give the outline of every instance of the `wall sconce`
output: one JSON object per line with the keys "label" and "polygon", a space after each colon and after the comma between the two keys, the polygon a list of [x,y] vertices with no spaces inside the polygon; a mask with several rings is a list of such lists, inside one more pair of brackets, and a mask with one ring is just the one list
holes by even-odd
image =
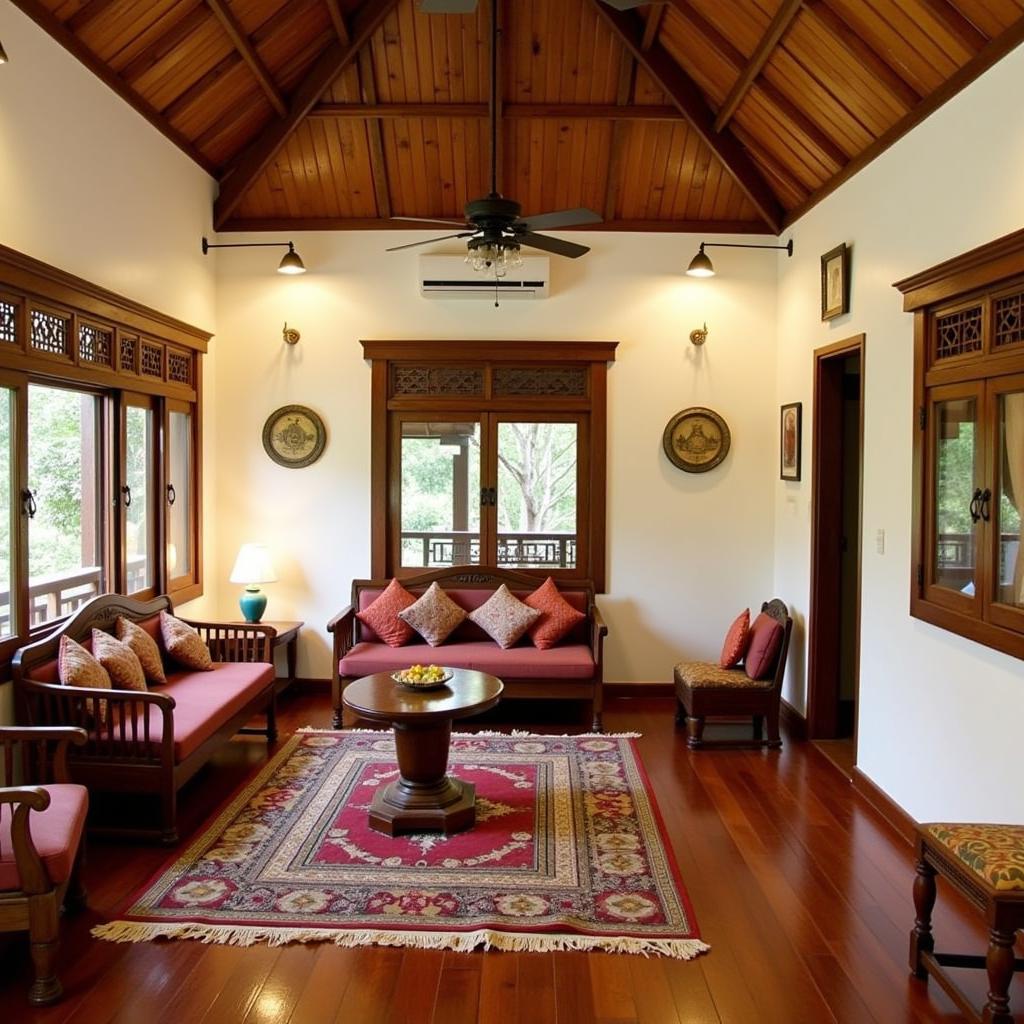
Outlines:
{"label": "wall sconce", "polygon": [[9,59],[3,47],[2,42],[0,42],[0,65],[7,63]]}
{"label": "wall sconce", "polygon": [[221,248],[248,247],[278,247],[287,246],[288,251],[282,258],[277,269],[280,274],[294,275],[306,273],[306,269],[301,259],[295,251],[293,242],[235,243],[209,243],[205,235],[202,239],[202,251],[205,256],[210,249]]}
{"label": "wall sconce", "polygon": [[793,253],[793,243],[792,239],[785,245],[767,245],[736,243],[711,243],[701,242],[697,253],[691,261],[686,271],[687,276],[698,277],[710,277],[715,276],[715,269],[710,259],[705,252],[706,247],[727,247],[765,249],[785,250],[790,258]]}
{"label": "wall sconce", "polygon": [[299,331],[293,328],[289,329],[285,321],[283,329],[283,339],[285,343],[292,346],[298,343],[301,336]]}
{"label": "wall sconce", "polygon": [[698,328],[691,331],[689,335],[689,338],[692,344],[699,347],[705,343],[709,330],[705,321],[703,328]]}

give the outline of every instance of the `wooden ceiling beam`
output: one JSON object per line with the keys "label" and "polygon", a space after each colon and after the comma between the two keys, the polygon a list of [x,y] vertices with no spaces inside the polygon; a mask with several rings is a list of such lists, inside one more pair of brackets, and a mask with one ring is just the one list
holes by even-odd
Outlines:
{"label": "wooden ceiling beam", "polygon": [[77,11],[64,21],[65,27],[75,34],[118,0],[87,0]]}
{"label": "wooden ceiling beam", "polygon": [[748,153],[728,129],[719,133],[714,130],[714,115],[698,87],[659,43],[646,52],[641,47],[643,31],[636,18],[613,9],[600,0],[590,0],[593,7],[610,27],[621,42],[647,71],[670,100],[674,103],[722,164],[770,227],[777,233],[781,230],[783,213],[781,205],[762,174]]}
{"label": "wooden ceiling beam", "polygon": [[[384,146],[383,125],[381,120],[367,125],[367,134],[372,177],[378,215],[383,218],[390,218],[393,212]],[[357,58],[358,74],[363,99],[369,105],[376,104],[378,98],[376,88],[372,53],[370,48],[366,48]]]}
{"label": "wooden ceiling beam", "polygon": [[781,40],[803,6],[803,0],[784,0],[760,40],[754,52],[746,63],[719,111],[715,121],[715,130],[721,132],[726,126]]}
{"label": "wooden ceiling beam", "polygon": [[[621,106],[613,104],[507,103],[501,108],[504,119],[605,120],[672,122],[684,119],[677,107],[666,105],[628,104]],[[313,107],[308,116],[312,118],[345,119],[389,119],[402,118],[487,119],[489,106],[485,103],[324,103]]]}
{"label": "wooden ceiling beam", "polygon": [[346,46],[350,41],[350,38],[347,25],[341,10],[338,0],[325,0],[326,5],[332,24],[340,42]]}
{"label": "wooden ceiling beam", "polygon": [[982,32],[948,0],[921,0],[924,7],[929,10],[950,34],[973,56],[980,52],[989,41],[989,37]]}
{"label": "wooden ceiling beam", "polygon": [[291,97],[286,116],[268,124],[246,148],[233,168],[221,181],[221,189],[214,208],[214,226],[218,231],[238,206],[247,190],[268,165],[330,85],[351,62],[397,4],[397,0],[365,0],[352,19],[349,43],[334,42],[320,55]]}
{"label": "wooden ceiling beam", "polygon": [[216,169],[212,162],[205,157],[195,145],[134,91],[126,81],[101,60],[57,19],[39,0],[11,0],[16,6],[137,112],[212,176],[216,176]]}
{"label": "wooden ceiling beam", "polygon": [[648,9],[647,18],[641,43],[641,47],[645,52],[650,50],[657,39],[666,9],[666,3],[659,5],[651,5]]}
{"label": "wooden ceiling beam", "polygon": [[[625,147],[629,134],[629,127],[619,119],[613,125],[609,152],[608,173],[603,210],[604,221],[614,220],[618,204]],[[629,51],[623,50],[617,90],[617,111],[622,109],[631,101],[635,84],[636,70],[636,63]],[[648,28],[654,19],[653,13],[648,20]],[[645,30],[644,40],[648,36]]]}
{"label": "wooden ceiling beam", "polygon": [[244,29],[224,0],[206,0],[207,5],[228,35],[240,57],[248,66],[273,107],[282,118],[287,114],[287,106],[268,68],[256,50]]}

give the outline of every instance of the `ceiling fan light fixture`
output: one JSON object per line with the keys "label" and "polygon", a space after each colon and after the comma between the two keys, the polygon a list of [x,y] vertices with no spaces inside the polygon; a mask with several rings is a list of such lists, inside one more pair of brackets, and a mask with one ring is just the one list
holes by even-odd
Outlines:
{"label": "ceiling fan light fixture", "polygon": [[289,275],[296,275],[305,273],[306,269],[299,255],[295,252],[293,243],[288,242],[288,251],[282,258],[278,267],[278,273]]}
{"label": "ceiling fan light fixture", "polygon": [[700,248],[691,261],[686,271],[687,275],[692,277],[705,278],[715,276],[715,272],[714,267],[710,259],[705,252],[705,243],[701,243]]}
{"label": "ceiling fan light fixture", "polygon": [[505,277],[511,269],[522,266],[523,261],[519,244],[514,242],[486,242],[475,246],[471,244],[464,261],[476,271],[483,273],[493,273],[496,278]]}

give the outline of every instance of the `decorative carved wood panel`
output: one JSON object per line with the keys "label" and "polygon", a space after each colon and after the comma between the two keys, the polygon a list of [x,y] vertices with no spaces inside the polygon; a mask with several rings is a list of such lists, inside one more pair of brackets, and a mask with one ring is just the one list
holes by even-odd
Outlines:
{"label": "decorative carved wood panel", "polygon": [[494,396],[549,396],[586,397],[588,370],[584,367],[535,367],[496,367],[493,372],[492,392]]}
{"label": "decorative carved wood panel", "polygon": [[1003,348],[1024,342],[1024,291],[1019,290],[996,298],[993,305],[994,324],[993,335],[993,348]]}
{"label": "decorative carved wood panel", "polygon": [[935,342],[934,359],[939,360],[981,351],[982,342],[983,307],[980,303],[960,310],[937,316],[935,320]]}
{"label": "decorative carved wood panel", "polygon": [[484,374],[481,366],[423,366],[391,365],[391,395],[397,396],[479,396],[484,394]]}

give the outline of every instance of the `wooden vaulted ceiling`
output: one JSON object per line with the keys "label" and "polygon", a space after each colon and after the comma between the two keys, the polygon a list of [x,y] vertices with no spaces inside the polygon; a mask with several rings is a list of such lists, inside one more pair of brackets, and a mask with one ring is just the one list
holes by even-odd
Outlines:
{"label": "wooden vaulted ceiling", "polygon": [[[657,230],[717,229],[775,233],[1024,40],[1024,0],[668,0],[622,14],[598,0],[501,0],[499,187],[531,213],[585,205],[603,214],[608,229]],[[221,181],[213,218],[218,229],[402,227],[392,216],[457,217],[466,201],[488,192],[489,3],[469,15],[425,15],[412,0],[13,0],[23,10]]]}

